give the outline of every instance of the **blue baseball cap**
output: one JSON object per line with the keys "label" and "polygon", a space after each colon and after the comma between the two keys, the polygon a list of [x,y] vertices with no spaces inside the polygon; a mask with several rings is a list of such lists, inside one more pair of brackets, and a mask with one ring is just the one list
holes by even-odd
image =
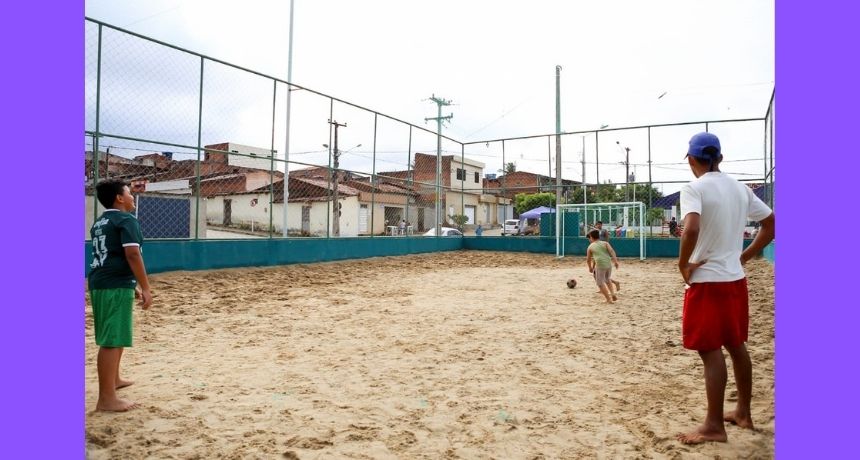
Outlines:
{"label": "blue baseball cap", "polygon": [[[702,132],[693,136],[690,140],[687,155],[698,158],[715,160],[721,157],[721,148],[719,139],[716,135],[706,132]],[[709,147],[716,149],[716,155],[712,154],[713,150],[706,151]]]}

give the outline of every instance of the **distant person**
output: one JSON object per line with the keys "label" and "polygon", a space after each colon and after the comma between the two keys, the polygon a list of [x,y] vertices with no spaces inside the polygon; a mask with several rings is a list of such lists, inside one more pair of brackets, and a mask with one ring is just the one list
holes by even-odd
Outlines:
{"label": "distant person", "polygon": [[604,241],[608,242],[610,237],[609,232],[608,230],[603,228],[603,222],[599,220],[595,223],[595,226],[593,227],[599,231],[599,240]]}
{"label": "distant person", "polygon": [[668,224],[670,236],[675,237],[677,237],[677,232],[678,224],[675,217],[673,216]]}
{"label": "distant person", "polygon": [[405,220],[401,220],[399,224],[399,232],[402,236],[403,235],[405,234],[406,226],[406,222]]}
{"label": "distant person", "polygon": [[599,231],[595,229],[590,231],[588,235],[590,243],[587,249],[586,260],[590,273],[593,273],[595,281],[601,292],[604,296],[607,303],[614,303],[617,299],[611,281],[612,264],[618,269],[619,265],[615,251],[609,243],[599,239]]}
{"label": "distant person", "polygon": [[132,316],[135,296],[140,298],[140,306],[145,310],[152,305],[152,296],[140,247],[143,241],[139,224],[132,212],[135,208],[135,201],[126,182],[118,180],[104,180],[96,186],[97,198],[105,209],[90,229],[93,257],[88,276],[88,282],[93,314],[96,344],[100,346],[97,359],[99,394],[96,409],[103,411],[125,411],[136,407],[135,403],[118,397],[116,391],[133,383],[120,378],[120,362],[124,348],[132,346],[133,324]]}
{"label": "distant person", "polygon": [[[608,243],[610,238],[608,230],[603,228],[603,222],[599,220],[595,223],[595,228],[599,233],[599,238],[600,240]],[[615,286],[615,291],[620,291],[620,282],[613,279],[609,279]]]}
{"label": "distant person", "polygon": [[475,231],[477,236],[481,236],[483,232],[483,229],[481,224],[478,224],[478,225]]}
{"label": "distant person", "polygon": [[[682,321],[683,343],[685,348],[697,351],[704,364],[707,413],[704,423],[695,430],[677,435],[678,440],[688,445],[712,441],[727,442],[724,420],[750,430],[754,428],[750,410],[752,391],[752,365],[745,343],[748,339],[749,314],[747,282],[743,265],[773,240],[775,232],[775,218],[771,209],[756,196],[749,187],[720,171],[719,165],[723,158],[719,140],[715,135],[704,132],[694,135],[689,142],[687,161],[695,179],[681,188],[680,201],[684,227],[680,242],[679,269],[683,280],[688,286],[685,292]],[[727,349],[731,357],[738,396],[735,410],[724,414],[723,410],[727,373],[722,347]],[[743,232],[748,220],[761,222],[761,230],[747,248],[743,249]]]}

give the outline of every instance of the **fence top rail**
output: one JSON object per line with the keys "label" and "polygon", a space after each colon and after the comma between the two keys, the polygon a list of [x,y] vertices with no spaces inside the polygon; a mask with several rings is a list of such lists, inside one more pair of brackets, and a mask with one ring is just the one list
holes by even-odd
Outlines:
{"label": "fence top rail", "polygon": [[[97,133],[93,131],[85,131],[86,135],[128,140],[167,146],[177,147],[189,150],[189,153],[195,152],[199,149],[194,146],[145,139],[107,133]],[[396,176],[386,176],[387,172],[369,173],[343,168],[337,170],[363,175],[405,180],[409,179]],[[664,180],[660,181],[645,181],[629,182],[630,185],[667,184],[679,184],[688,183],[689,180]],[[602,184],[588,183],[583,184],[578,182],[574,184],[565,184],[560,187],[576,187],[617,186],[628,185],[627,183],[606,183]],[[323,167],[335,169],[328,166],[292,160],[288,161],[278,158],[274,158],[274,162],[279,164],[286,163],[311,167]],[[738,178],[739,182],[766,182],[776,168],[772,168],[766,177]],[[200,146],[199,151],[211,151],[240,156],[250,157],[250,155],[239,154]],[[512,186],[505,185],[505,190],[528,189],[534,189],[534,185]],[[555,183],[538,186],[542,188],[555,188],[559,186]],[[412,182],[418,184],[434,184],[421,182],[413,179]],[[492,190],[497,188],[487,188],[481,187],[481,189]],[[465,188],[469,190],[476,190],[479,188]]]}
{"label": "fence top rail", "polygon": [[[439,134],[428,129],[397,118],[347,101],[276,77],[199,53],[141,34],[98,20],[85,16],[85,20],[99,25],[155,43],[211,61],[282,83],[287,85],[291,88],[296,88],[369,112],[404,124],[431,134],[437,135]],[[441,137],[453,142],[463,145],[461,142],[442,134]]]}
{"label": "fence top rail", "polygon": [[767,118],[743,118],[739,119],[705,120],[699,121],[670,123],[650,125],[631,126],[588,130],[582,130],[566,132],[534,135],[486,140],[463,142],[462,145],[467,145],[506,141],[531,139],[558,136],[585,134],[626,130],[655,128],[703,124],[710,124],[740,122],[747,122],[760,121],[764,122]]}

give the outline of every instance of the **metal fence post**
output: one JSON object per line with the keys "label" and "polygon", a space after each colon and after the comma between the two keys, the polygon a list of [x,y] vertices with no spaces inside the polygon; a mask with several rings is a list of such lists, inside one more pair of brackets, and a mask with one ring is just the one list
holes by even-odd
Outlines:
{"label": "metal fence post", "polygon": [[[275,127],[277,95],[277,80],[273,80],[272,130],[271,146],[270,151],[271,160],[270,163],[270,189],[269,212],[269,239],[273,238],[273,234],[274,230],[273,226],[274,204],[274,180],[275,148]],[[285,176],[285,188],[288,183]],[[286,207],[286,201],[283,206]]]}
{"label": "metal fence post", "polygon": [[201,201],[200,196],[202,192],[201,187],[201,164],[202,130],[202,116],[203,94],[204,62],[206,60],[201,55],[200,62],[199,94],[198,109],[198,121],[197,144],[197,153],[196,170],[195,174],[196,178],[196,185],[195,228],[195,240],[199,240],[199,222],[200,214],[199,210]]}
{"label": "metal fence post", "polygon": [[414,173],[412,167],[411,155],[412,137],[412,127],[413,126],[409,125],[409,137],[407,155],[407,182],[409,193],[406,197],[406,205],[405,220],[411,223],[412,221],[409,215],[409,206],[412,195],[413,189],[413,180],[412,176]]}
{"label": "metal fence post", "polygon": [[[93,200],[94,204],[93,209],[94,214],[93,223],[98,219],[98,203],[97,194],[95,188],[99,180],[99,149],[100,127],[100,94],[101,72],[102,31],[102,25],[98,23],[97,69],[96,90],[96,106],[95,133],[93,137],[93,163],[94,167],[93,192]],[[109,166],[106,162],[106,169]],[[108,157],[105,162],[109,161]]]}
{"label": "metal fence post", "polygon": [[[372,172],[370,180],[371,188],[371,226],[370,236],[373,237],[375,232],[375,193],[378,182],[376,174],[376,163],[377,141],[377,129],[378,115],[375,111],[374,114],[373,148],[372,157]],[[383,226],[383,236],[384,234],[385,226]],[[383,217],[384,219],[384,212]]]}

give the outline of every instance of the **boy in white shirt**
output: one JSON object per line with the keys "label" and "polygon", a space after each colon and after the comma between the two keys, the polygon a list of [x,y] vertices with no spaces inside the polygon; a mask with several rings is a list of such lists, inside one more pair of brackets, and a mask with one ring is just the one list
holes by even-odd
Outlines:
{"label": "boy in white shirt", "polygon": [[[720,171],[719,164],[723,159],[718,136],[705,132],[692,136],[687,154],[688,163],[696,178],[682,188],[680,202],[684,228],[680,243],[679,270],[688,288],[685,292],[683,316],[683,343],[685,348],[696,350],[703,361],[708,408],[705,423],[695,430],[677,435],[678,439],[687,445],[711,441],[723,442],[727,441],[724,420],[744,428],[753,429],[750,408],[752,381],[752,366],[745,344],[748,337],[748,291],[743,265],[774,239],[775,218],[771,209],[753,194],[751,189]],[[723,414],[723,407],[727,373],[722,347],[731,355],[738,394],[736,410]],[[747,220],[760,221],[761,229],[747,249],[743,250],[743,234]]]}

